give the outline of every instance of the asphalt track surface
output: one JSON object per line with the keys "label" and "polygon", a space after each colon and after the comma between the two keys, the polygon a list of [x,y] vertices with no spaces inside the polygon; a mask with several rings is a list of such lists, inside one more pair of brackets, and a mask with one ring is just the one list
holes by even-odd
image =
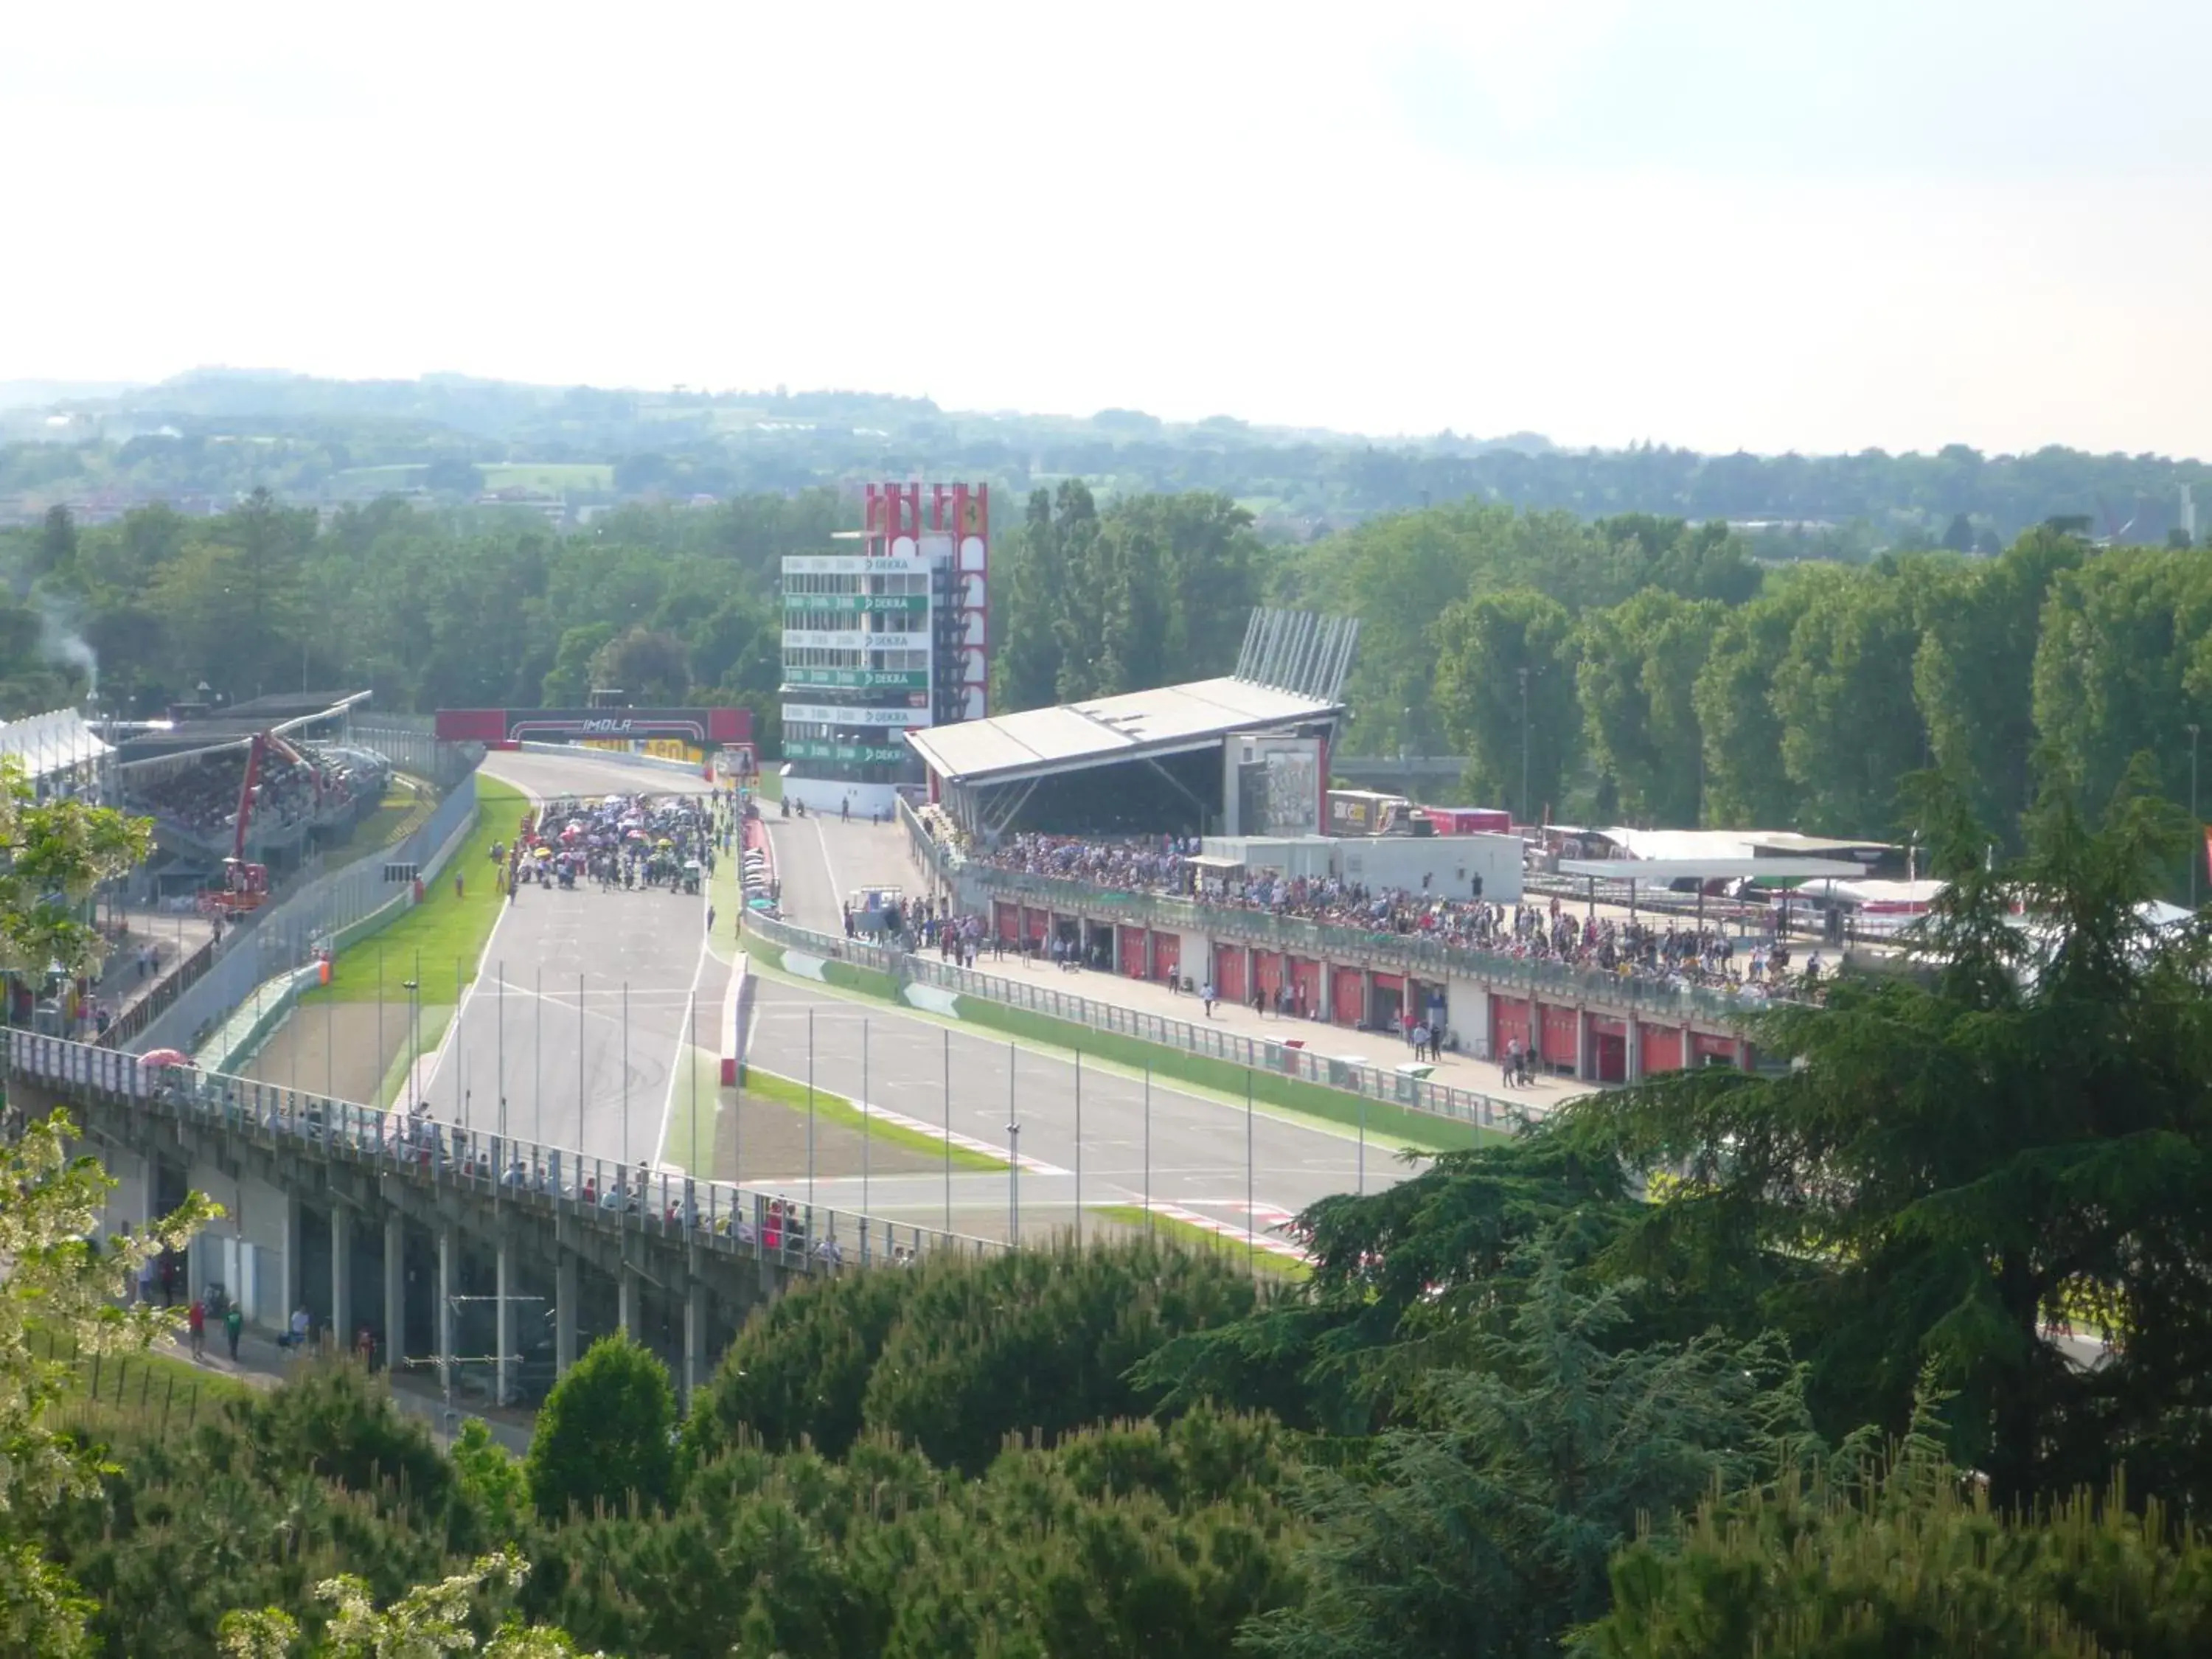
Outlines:
{"label": "asphalt track surface", "polygon": [[[1065,1226],[1077,1205],[1079,1091],[1075,1063],[945,1024],[833,997],[782,981],[766,981],[758,990],[750,1054],[754,1063],[797,1079],[811,1073],[817,1085],[935,1127],[950,1128],[1004,1153],[1017,1147],[1024,1167],[1018,1184],[1001,1176],[954,1176],[954,1212],[978,1204]],[[1086,1064],[1079,1084],[1081,1202],[1179,1209],[1235,1232],[1264,1233],[1324,1195],[1387,1186],[1412,1172],[1389,1148],[1361,1143],[1357,1133],[1188,1092]],[[842,931],[841,899],[862,884],[918,885],[897,826],[769,816],[786,915],[796,924],[834,934]],[[942,1222],[946,1196],[943,1176],[876,1176],[868,1181],[866,1206],[857,1179],[814,1182],[818,1201],[905,1220]]]}
{"label": "asphalt track surface", "polygon": [[[526,886],[504,910],[429,1075],[426,1093],[433,1116],[497,1132],[505,1094],[507,1134],[635,1165],[655,1162],[675,1078],[696,1000],[699,1031],[711,1049],[729,969],[706,949],[706,899],[655,890],[606,893],[586,883],[570,892]],[[679,773],[580,758],[499,753],[487,759],[484,770],[544,799],[558,794],[705,793],[705,781]],[[466,870],[468,880],[491,880],[491,870]]]}
{"label": "asphalt track surface", "polygon": [[[754,1064],[845,1096],[927,1125],[952,1131],[1022,1161],[1020,1177],[956,1171],[950,1191],[958,1231],[1066,1226],[1082,1205],[1146,1205],[1201,1218],[1228,1232],[1263,1234],[1322,1196],[1391,1183],[1410,1172],[1389,1150],[1342,1130],[1103,1070],[1069,1060],[932,1019],[776,979],[761,982],[749,1050]],[[497,1131],[504,1092],[507,1133],[635,1165],[656,1162],[696,1005],[702,1047],[712,1050],[729,969],[707,949],[704,897],[529,888],[505,909],[428,1079],[428,1099],[437,1119]],[[840,897],[866,882],[913,883],[897,827],[770,817],[787,913],[799,923],[836,933]],[[741,1170],[746,1185],[795,1196],[811,1183],[817,1203],[941,1225],[948,1197],[943,1174],[884,1174],[806,1182],[805,1169]],[[485,769],[536,795],[703,793],[704,781],[601,760],[498,753]]]}

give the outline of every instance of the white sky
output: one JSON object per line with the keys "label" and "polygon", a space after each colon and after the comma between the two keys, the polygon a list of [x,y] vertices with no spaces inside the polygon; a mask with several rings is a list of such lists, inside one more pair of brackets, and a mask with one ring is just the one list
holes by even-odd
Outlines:
{"label": "white sky", "polygon": [[444,369],[561,384],[862,388],[930,395],[946,406],[1087,412],[1108,404],[1380,432],[1537,430],[1570,444],[1662,441],[1716,450],[2077,447],[2212,455],[2212,7],[2193,0],[1364,0],[1364,3],[844,4],[805,0],[509,5],[502,0],[13,3],[0,7],[1,378],[153,379],[210,362],[380,377]]}

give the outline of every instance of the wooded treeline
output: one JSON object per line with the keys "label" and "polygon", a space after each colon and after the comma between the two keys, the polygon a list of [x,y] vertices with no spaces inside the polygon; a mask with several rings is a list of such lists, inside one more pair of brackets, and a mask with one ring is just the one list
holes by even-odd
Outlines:
{"label": "wooded treeline", "polygon": [[[1966,781],[1984,820],[2011,845],[2041,764],[2108,790],[2132,754],[2149,752],[2169,799],[2190,800],[2192,738],[2212,706],[2212,556],[2202,550],[2097,546],[2078,534],[2038,527],[1995,557],[1939,551],[1887,556],[1865,565],[1763,562],[1726,526],[1632,514],[1592,520],[1468,502],[1386,516],[1300,547],[1263,543],[1249,513],[1218,494],[1097,495],[1077,480],[1000,507],[993,596],[996,706],[1001,712],[1229,672],[1253,604],[1280,602],[1361,617],[1346,752],[1467,755],[1467,803],[1652,827],[1749,826],[1888,838],[1899,831],[1899,779],[1932,762]],[[781,556],[827,548],[858,504],[824,489],[699,507],[625,507],[569,535],[521,514],[424,513],[392,499],[318,518],[262,495],[212,519],[149,507],[94,529],[52,514],[42,526],[0,536],[0,713],[12,717],[82,697],[96,657],[103,707],[149,714],[205,683],[233,700],[299,686],[371,687],[382,709],[574,703],[593,684],[620,686],[641,702],[711,698],[750,707],[773,756],[779,702]]]}

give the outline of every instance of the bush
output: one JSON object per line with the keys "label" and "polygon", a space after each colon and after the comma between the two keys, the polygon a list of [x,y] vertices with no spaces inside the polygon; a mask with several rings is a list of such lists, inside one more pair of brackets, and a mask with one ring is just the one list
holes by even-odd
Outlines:
{"label": "bush", "polygon": [[676,1407],[672,1384],[660,1361],[624,1334],[600,1339],[553,1389],[541,1410],[525,1466],[531,1497],[540,1515],[556,1520],[578,1509],[620,1508],[633,1503],[657,1508],[665,1501],[672,1483]]}

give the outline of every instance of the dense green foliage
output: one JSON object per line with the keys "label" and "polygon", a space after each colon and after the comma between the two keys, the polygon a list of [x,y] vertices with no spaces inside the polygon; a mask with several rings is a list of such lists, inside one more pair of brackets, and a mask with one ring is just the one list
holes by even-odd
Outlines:
{"label": "dense green foliage", "polygon": [[672,1482],[677,1410],[673,1387],[661,1363],[626,1334],[598,1340],[556,1385],[542,1407],[523,1468],[532,1499],[541,1515],[557,1518],[573,1512],[659,1507],[666,1499]]}

